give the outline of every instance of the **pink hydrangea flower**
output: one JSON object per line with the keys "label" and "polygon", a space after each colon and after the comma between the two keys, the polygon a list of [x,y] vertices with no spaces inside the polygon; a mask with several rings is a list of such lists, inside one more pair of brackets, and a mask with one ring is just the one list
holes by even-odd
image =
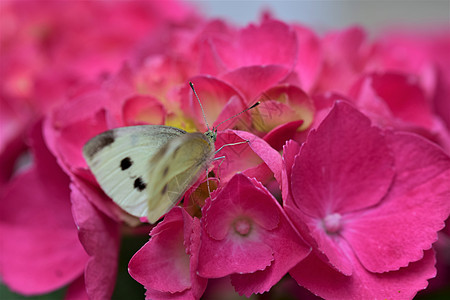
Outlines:
{"label": "pink hydrangea flower", "polygon": [[236,174],[227,184],[224,188],[215,193],[203,208],[201,244],[199,252],[198,273],[201,277],[216,278],[231,275],[231,280],[233,285],[239,293],[248,296],[254,293],[262,293],[267,291],[283,277],[293,266],[306,257],[310,249],[298,235],[291,225],[281,207],[276,200],[262,184],[241,174]]}
{"label": "pink hydrangea flower", "polygon": [[383,132],[376,127],[371,126],[368,118],[344,102],[337,102],[330,113],[316,130],[311,131],[306,142],[301,148],[291,143],[285,151],[284,189],[284,208],[303,236],[313,247],[313,253],[289,272],[298,282],[319,296],[332,299],[353,298],[388,298],[392,297],[409,298],[428,285],[426,280],[435,276],[435,260],[431,246],[437,239],[437,232],[444,227],[444,222],[450,212],[450,188],[448,184],[450,177],[450,158],[436,146],[417,136],[404,133]]}
{"label": "pink hydrangea flower", "polygon": [[[63,276],[54,279],[55,262],[69,254],[60,247],[48,255],[50,268],[38,279],[42,268],[29,261],[31,271],[24,275],[17,265],[12,247],[6,247],[2,280],[17,291],[30,294],[48,291],[70,283],[67,298],[111,298],[117,271],[121,228],[146,222],[126,213],[105,195],[88,169],[80,150],[87,141],[100,132],[117,127],[146,124],[164,124],[192,131],[206,131],[201,110],[186,81],[193,82],[205,108],[208,125],[215,126],[258,101],[258,107],[220,125],[215,149],[227,144],[248,141],[244,144],[223,148],[218,155],[226,158],[212,164],[208,185],[203,177],[186,193],[182,203],[175,207],[150,233],[150,240],[135,255],[129,265],[130,274],[147,289],[146,297],[152,299],[200,299],[208,283],[228,278],[237,292],[247,296],[268,291],[288,272],[300,284],[323,298],[342,298],[411,297],[435,275],[432,245],[449,212],[448,202],[449,158],[438,148],[418,136],[398,131],[417,133],[448,150],[450,143],[448,113],[448,64],[437,49],[448,44],[448,37],[425,45],[422,39],[404,39],[399,36],[369,42],[363,29],[357,27],[326,33],[322,38],[306,27],[275,20],[268,13],[256,24],[236,28],[221,20],[206,21],[193,15],[191,9],[177,3],[71,3],[72,10],[59,10],[66,4],[34,3],[32,9],[20,2],[5,5],[7,18],[0,19],[0,40],[6,68],[2,68],[2,105],[0,125],[9,129],[1,133],[0,154],[0,186],[5,192],[5,222],[0,224],[5,241],[35,231],[18,214],[28,215],[36,223],[35,209],[51,205],[40,196],[71,198],[72,215],[67,204],[54,206],[47,211],[60,215],[48,217],[49,224],[63,224],[66,235],[60,240],[78,242],[72,270],[64,269]],[[26,148],[22,136],[33,121],[45,114],[44,129],[45,151],[35,151],[36,164],[10,182],[18,155]],[[31,256],[51,243],[42,238],[35,249],[22,240],[21,249]],[[11,204],[20,195],[27,196],[27,206],[18,211]],[[56,189],[41,185],[43,171],[49,182],[59,183]],[[26,290],[19,280],[22,275],[34,283]],[[355,108],[335,101],[344,99],[354,104]],[[29,191],[18,190],[24,184],[34,188]],[[74,230],[72,216],[79,232],[77,241]],[[31,190],[39,199],[32,203]],[[38,234],[28,241],[38,243]],[[39,290],[36,279],[45,282]],[[52,167],[41,171],[43,163]],[[30,27],[35,35],[27,36]],[[85,264],[84,280],[80,275]],[[218,189],[210,195],[208,189]]]}

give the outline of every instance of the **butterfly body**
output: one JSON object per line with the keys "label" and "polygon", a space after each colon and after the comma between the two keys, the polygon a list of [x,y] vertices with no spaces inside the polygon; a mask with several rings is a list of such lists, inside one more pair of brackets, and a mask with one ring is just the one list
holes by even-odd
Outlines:
{"label": "butterfly body", "polygon": [[198,179],[201,172],[205,170],[213,159],[215,152],[216,133],[210,129],[204,134],[199,132],[189,133],[174,127],[159,125],[143,125],[118,128],[101,133],[87,142],[83,149],[83,154],[91,170],[105,193],[124,210],[137,217],[146,217],[150,223],[154,223],[177,203],[191,185]]}

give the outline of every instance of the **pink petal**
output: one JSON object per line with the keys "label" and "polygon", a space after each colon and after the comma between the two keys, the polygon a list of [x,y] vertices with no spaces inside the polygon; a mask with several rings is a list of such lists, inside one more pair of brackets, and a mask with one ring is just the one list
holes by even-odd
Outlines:
{"label": "pink petal", "polygon": [[294,141],[290,140],[283,146],[282,167],[282,182],[281,186],[283,203],[284,206],[288,205],[293,205],[292,201],[293,201],[290,182],[291,177],[292,167],[294,163],[296,155],[300,153],[300,145]]}
{"label": "pink petal", "polygon": [[299,128],[303,123],[303,119],[298,121],[294,121],[280,125],[276,127],[264,136],[264,140],[276,150],[281,150],[286,142],[287,141],[294,137]]}
{"label": "pink petal", "polygon": [[201,55],[199,57],[199,74],[210,74],[215,76],[227,71],[228,67],[222,60],[219,53],[224,53],[226,56],[230,54],[226,52],[231,48],[234,52],[234,45],[230,45],[230,41],[234,41],[237,34],[236,30],[223,20],[217,19],[211,21],[205,25],[203,31],[199,37],[199,46]]}
{"label": "pink petal", "polygon": [[329,264],[329,266],[345,275],[350,275],[355,271],[349,259],[349,255],[352,255],[352,251],[347,242],[338,235],[328,232],[323,219],[321,220],[303,213],[300,209],[295,206],[286,205],[285,210],[289,217],[295,225],[297,229],[308,244],[312,246],[316,251],[316,255]]}
{"label": "pink petal", "polygon": [[90,258],[85,270],[85,278],[86,290],[90,299],[105,299],[111,297],[115,285],[117,270],[117,266],[119,251],[119,224],[106,216],[95,208],[76,185],[72,184],[71,187],[72,192],[71,196],[73,213],[75,221],[79,230],[79,238]]}
{"label": "pink petal", "polygon": [[[266,128],[270,130],[281,124],[293,121],[303,120],[302,130],[304,130],[310,126],[314,118],[314,104],[310,97],[302,90],[298,86],[290,84],[283,84],[272,87],[264,92],[262,101],[257,110],[260,114],[263,123],[260,127]],[[260,130],[264,132],[269,130]],[[267,97],[267,101],[263,99]]]}
{"label": "pink petal", "polygon": [[205,290],[207,283],[207,279],[199,277],[196,272],[197,266],[201,227],[198,219],[194,219],[179,207],[175,207],[166,216],[163,221],[156,226],[152,231],[150,241],[146,244],[134,255],[129,264],[129,269],[130,275],[142,284],[147,290],[146,296],[152,299],[199,299]]}
{"label": "pink petal", "polygon": [[342,232],[344,236],[351,244],[358,258],[364,267],[373,272],[380,272],[396,270],[422,258],[424,250],[431,249],[431,244],[437,240],[437,232],[444,227],[444,221],[448,218],[450,211],[450,158],[437,147],[417,136],[399,133],[395,134],[391,133],[386,135],[395,155],[396,163],[396,175],[393,185],[388,194],[376,208],[363,212],[356,212],[347,218],[352,230]]}
{"label": "pink petal", "polygon": [[[231,86],[222,80],[209,76],[196,76],[191,79],[202,104],[206,117],[208,123],[211,127],[219,122],[223,121],[230,116],[239,113],[245,108],[243,100],[240,94]],[[196,121],[197,128],[202,128],[206,132],[202,111],[196,98],[188,86],[183,89],[184,96],[182,97],[181,108]],[[232,111],[227,111],[228,114],[223,114],[224,108],[232,99],[236,99],[236,105],[231,106]],[[231,110],[229,106],[227,110]]]}
{"label": "pink petal", "polygon": [[[263,228],[267,230],[272,230],[279,226],[279,214],[275,204],[269,196],[266,190],[257,189],[252,182],[247,179],[243,174],[236,174],[219,193],[215,197],[213,202],[211,202],[211,206],[207,207],[206,214],[203,216],[202,221],[209,236],[216,240],[222,240],[228,236],[233,227],[233,223],[237,217],[244,216]],[[255,205],[255,201],[250,201],[253,199],[260,199],[260,205]],[[248,199],[242,199],[244,194]]]}
{"label": "pink petal", "polygon": [[370,126],[370,122],[367,118],[345,102],[336,102],[335,106],[316,131],[312,131],[296,159],[292,174],[292,190],[296,204],[301,210],[310,215],[321,219],[332,213],[343,213],[368,207],[379,202],[386,193],[391,183],[393,175],[393,159],[385,140],[378,129]]}
{"label": "pink petal", "polygon": [[[237,37],[229,40],[235,43],[229,43],[229,46],[216,47],[216,51],[228,69],[235,69],[243,66],[262,65],[267,65],[271,64],[282,65],[288,68],[293,67],[297,55],[296,38],[295,32],[286,24],[282,22],[274,20],[264,20],[261,25],[250,25],[240,31]],[[275,43],[279,47],[272,47]]]}
{"label": "pink petal", "polygon": [[28,295],[49,292],[69,283],[81,275],[87,260],[87,256],[78,239],[76,228],[72,217],[70,203],[69,179],[62,171],[45,145],[42,136],[40,123],[33,128],[31,136],[35,163],[29,170],[17,176],[9,185],[0,202],[0,269],[2,281],[15,291]]}
{"label": "pink petal", "polygon": [[[293,228],[280,206],[273,197],[261,183],[242,174],[236,174],[227,186],[214,195],[214,200],[207,203],[204,208],[204,216],[202,220],[206,229],[202,236],[202,242],[199,259],[199,275],[210,277],[220,277],[231,274],[232,283],[239,293],[249,296],[253,293],[261,293],[268,290],[274,285],[285,275],[287,271],[308,254],[310,250]],[[246,215],[246,220],[251,224],[250,231],[247,236],[242,233],[236,225],[242,217]],[[276,215],[277,224],[274,228],[270,223]]]}
{"label": "pink petal", "polygon": [[85,284],[84,280],[84,276],[80,276],[80,277],[70,284],[65,295],[64,300],[88,300],[89,298],[86,292]]}
{"label": "pink petal", "polygon": [[418,291],[426,288],[428,284],[427,280],[435,276],[436,272],[434,267],[435,261],[433,250],[428,250],[420,261],[411,263],[408,267],[395,271],[378,274],[370,273],[360,265],[356,257],[351,258],[355,270],[352,276],[345,276],[331,268],[316,256],[312,254],[302,261],[289,272],[292,277],[301,285],[305,287],[313,293],[321,297],[328,299],[412,299]]}
{"label": "pink petal", "polygon": [[[310,249],[299,236],[298,232],[293,227],[286,215],[279,205],[277,205],[280,212],[280,223],[278,227],[270,232],[272,234],[266,237],[265,242],[269,244],[274,251],[274,261],[264,270],[246,274],[231,274],[231,280],[232,284],[240,295],[244,295],[248,297],[252,294],[265,292],[269,290],[294,266],[309,254]],[[263,187],[255,181],[256,186]]]}
{"label": "pink petal", "polygon": [[298,47],[298,61],[296,67],[296,71],[299,75],[301,87],[306,91],[309,91],[315,84],[321,70],[323,55],[321,42],[314,32],[309,28],[294,24],[293,27],[296,32]]}
{"label": "pink petal", "polygon": [[162,104],[155,98],[148,96],[136,96],[130,98],[124,103],[123,110],[123,115],[124,121],[127,126],[135,125],[150,124],[156,124],[161,125],[165,122],[166,112]]}
{"label": "pink petal", "polygon": [[180,210],[176,209],[171,211],[164,220],[155,227],[151,233],[151,239],[134,255],[129,264],[129,269],[130,275],[148,289],[171,293],[180,292],[190,288],[191,284],[189,262],[189,257],[184,246],[183,218]]}
{"label": "pink petal", "polygon": [[291,219],[313,245],[317,244],[319,251],[323,253],[334,267],[348,275],[352,273],[352,267],[348,259],[348,251],[342,249],[342,241],[339,235],[335,236],[342,228],[346,226],[344,214],[355,210],[359,210],[377,204],[386,193],[391,183],[393,175],[393,160],[384,138],[376,127],[371,127],[368,119],[345,102],[336,102],[335,106],[316,131],[311,131],[300,152],[296,157],[292,172],[292,178],[291,187],[294,200],[290,210],[288,201],[286,208]]}
{"label": "pink petal", "polygon": [[271,147],[263,140],[254,136],[251,133],[243,131],[234,131],[236,135],[245,140],[250,140],[249,145],[252,150],[260,157],[273,173],[275,178],[279,182],[281,182],[281,157],[277,151]]}
{"label": "pink petal", "polygon": [[[429,129],[432,125],[432,115],[431,108],[419,83],[416,77],[400,73],[377,73],[375,74],[367,75],[361,83],[360,92],[356,92],[357,103],[361,102],[362,104],[371,102],[373,98],[378,99],[382,99],[389,109],[393,116],[404,121],[419,125]],[[367,82],[370,84],[363,84]],[[364,98],[371,97],[368,99]],[[384,116],[388,118],[389,116]]]}
{"label": "pink petal", "polygon": [[246,104],[251,105],[258,101],[258,97],[266,90],[279,83],[289,75],[290,69],[277,65],[256,65],[254,66],[240,67],[229,72],[221,76],[222,80],[228,83],[236,89],[239,93],[243,95]]}
{"label": "pink petal", "polygon": [[[215,145],[217,149],[227,144],[242,142],[246,140],[250,142],[237,145],[225,146],[216,156],[225,156],[224,161],[218,170],[221,181],[226,181],[237,172],[242,171],[249,173],[251,172],[253,177],[257,177],[260,181],[266,181],[268,173],[274,174],[276,180],[280,179],[281,173],[281,158],[278,152],[262,139],[248,132],[233,130],[228,130],[218,133],[217,140]],[[266,167],[259,167],[261,163],[265,163]]]}
{"label": "pink petal", "polygon": [[202,244],[200,250],[199,256],[198,274],[203,277],[208,278],[219,278],[234,273],[250,273],[259,270],[263,270],[271,264],[273,260],[273,252],[271,247],[259,241],[247,240],[240,241],[229,238],[218,241],[208,236],[208,234],[205,230],[202,234]]}
{"label": "pink petal", "polygon": [[331,91],[346,94],[348,89],[360,75],[363,70],[364,65],[370,50],[370,45],[367,45],[366,38],[366,33],[361,27],[351,27],[343,30],[329,33],[322,39],[323,59],[322,68],[316,88],[321,91]]}
{"label": "pink petal", "polygon": [[[199,257],[199,275],[203,277],[212,278],[222,277],[234,273],[247,273],[265,269],[273,259],[273,252],[270,246],[264,240],[267,232],[279,226],[279,213],[273,198],[263,190],[255,188],[253,183],[241,174],[236,174],[221,191],[216,194],[214,200],[204,207],[202,222],[203,229],[202,240]],[[240,224],[248,226],[245,232],[241,231]]]}

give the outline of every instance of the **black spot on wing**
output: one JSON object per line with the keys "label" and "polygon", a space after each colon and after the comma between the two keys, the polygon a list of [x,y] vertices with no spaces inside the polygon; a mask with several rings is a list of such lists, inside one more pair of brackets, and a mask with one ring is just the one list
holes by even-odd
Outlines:
{"label": "black spot on wing", "polygon": [[161,192],[161,195],[164,195],[167,191],[168,185],[167,184],[165,185],[164,186]]}
{"label": "black spot on wing", "polygon": [[87,157],[91,158],[98,152],[115,141],[115,135],[113,130],[109,130],[96,136],[88,142],[84,149],[84,152]]}
{"label": "black spot on wing", "polygon": [[131,167],[133,163],[133,162],[130,157],[127,157],[123,159],[122,160],[120,164],[121,170],[123,171]]}
{"label": "black spot on wing", "polygon": [[167,174],[169,170],[169,166],[166,166],[164,170],[163,171],[163,176],[165,177]]}
{"label": "black spot on wing", "polygon": [[146,187],[146,183],[144,183],[141,177],[137,177],[139,178],[135,179],[134,184],[134,188],[138,189],[139,191],[143,191]]}

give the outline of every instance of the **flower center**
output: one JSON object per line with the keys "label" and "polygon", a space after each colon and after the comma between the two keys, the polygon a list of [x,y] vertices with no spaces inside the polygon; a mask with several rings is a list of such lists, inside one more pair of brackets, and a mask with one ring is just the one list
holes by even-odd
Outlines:
{"label": "flower center", "polygon": [[234,227],[235,232],[242,236],[246,236],[250,233],[252,225],[250,221],[248,219],[244,218],[240,218],[235,221],[233,225]]}
{"label": "flower center", "polygon": [[325,229],[327,233],[332,234],[339,232],[342,227],[341,216],[339,213],[332,213],[334,214],[327,215],[323,220],[323,224]]}

